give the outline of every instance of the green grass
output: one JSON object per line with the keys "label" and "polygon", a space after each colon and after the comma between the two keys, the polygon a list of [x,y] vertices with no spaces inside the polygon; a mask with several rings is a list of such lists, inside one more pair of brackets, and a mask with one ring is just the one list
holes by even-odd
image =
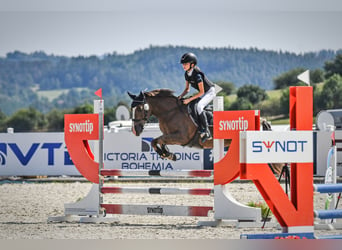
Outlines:
{"label": "green grass", "polygon": [[[276,90],[267,90],[266,92],[269,98],[269,99],[273,100],[271,99],[277,99],[279,100],[282,94],[283,89],[278,89]],[[232,94],[230,95],[225,97],[225,98],[229,103],[233,103],[236,100],[237,96],[236,94]]]}
{"label": "green grass", "polygon": [[62,94],[64,93],[68,93],[70,91],[67,89],[62,89],[60,90],[51,90],[37,91],[38,96],[40,97],[44,97],[48,99],[50,101],[52,101],[57,98]]}
{"label": "green grass", "polygon": [[[52,101],[57,98],[61,95],[63,94],[67,94],[70,90],[71,89],[61,89],[57,90],[36,90],[37,93],[39,97],[44,97],[48,99],[50,101]],[[81,90],[85,90],[88,88],[76,88],[76,90],[81,91]]]}
{"label": "green grass", "polygon": [[236,94],[232,94],[230,95],[225,97],[226,100],[230,103],[232,103],[236,100],[237,96]]}
{"label": "green grass", "polygon": [[277,119],[271,120],[272,125],[285,125],[290,123],[289,120],[289,118],[285,118],[281,119]]}
{"label": "green grass", "polygon": [[266,91],[266,92],[270,99],[280,99],[280,98],[282,94],[283,89],[282,91],[282,89],[278,89],[276,90],[270,90]]}

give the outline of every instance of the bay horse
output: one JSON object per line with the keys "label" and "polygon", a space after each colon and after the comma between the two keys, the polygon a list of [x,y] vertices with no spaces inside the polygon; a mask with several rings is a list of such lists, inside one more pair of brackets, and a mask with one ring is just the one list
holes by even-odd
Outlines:
{"label": "bay horse", "polygon": [[[132,131],[137,137],[143,132],[144,126],[148,119],[153,115],[158,119],[160,128],[162,135],[152,140],[151,145],[156,152],[163,158],[175,161],[177,157],[172,153],[171,153],[166,145],[178,145],[209,149],[213,148],[213,138],[202,143],[198,132],[198,128],[190,116],[186,105],[174,95],[172,90],[166,89],[158,89],[147,92],[142,92],[138,95],[128,93],[132,100],[131,108],[132,114]],[[229,146],[231,140],[225,140],[225,146]],[[212,123],[209,126],[210,132],[213,133],[213,128]]]}
{"label": "bay horse", "polygon": [[[189,105],[184,105],[183,102],[173,95],[173,91],[168,89],[158,89],[147,92],[143,92],[141,91],[139,95],[128,93],[132,100],[131,108],[132,114],[132,131],[137,137],[143,132],[144,126],[148,119],[153,115],[158,118],[160,128],[162,135],[152,140],[151,145],[156,152],[163,158],[175,161],[177,157],[172,153],[171,153],[166,145],[178,145],[209,149],[213,148],[213,138],[202,143],[198,132],[198,127],[190,116],[187,106]],[[269,164],[269,165],[275,175],[280,175],[284,164],[276,163]],[[265,119],[261,119],[261,123],[263,130],[272,130],[271,125]],[[229,147],[231,140],[224,140],[224,146]],[[212,119],[209,125],[210,132],[213,134],[213,130]]]}

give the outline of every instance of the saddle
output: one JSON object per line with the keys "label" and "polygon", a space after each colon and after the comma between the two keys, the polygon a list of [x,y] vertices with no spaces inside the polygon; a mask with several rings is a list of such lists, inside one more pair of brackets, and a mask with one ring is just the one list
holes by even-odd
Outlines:
{"label": "saddle", "polygon": [[[199,115],[197,111],[197,107],[199,100],[200,99],[196,99],[196,100],[190,102],[187,106],[187,110],[189,115],[191,119],[198,128],[200,123],[199,119]],[[212,127],[213,125],[213,109],[208,106],[206,106],[203,112],[207,113],[206,114],[209,127]]]}

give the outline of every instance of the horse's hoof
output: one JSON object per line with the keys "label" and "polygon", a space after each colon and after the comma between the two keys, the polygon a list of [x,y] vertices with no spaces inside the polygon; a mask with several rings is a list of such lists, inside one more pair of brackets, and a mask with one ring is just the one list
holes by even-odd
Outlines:
{"label": "horse's hoof", "polygon": [[202,138],[201,137],[201,142],[204,143],[209,140],[212,140],[212,138],[210,135],[209,137],[205,136]]}
{"label": "horse's hoof", "polygon": [[166,158],[173,161],[174,161],[178,160],[176,159],[176,155],[172,153],[170,153],[170,155]]}

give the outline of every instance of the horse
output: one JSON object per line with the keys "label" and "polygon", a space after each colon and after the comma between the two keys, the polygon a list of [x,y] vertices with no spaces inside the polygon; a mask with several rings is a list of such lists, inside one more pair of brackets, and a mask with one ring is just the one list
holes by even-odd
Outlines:
{"label": "horse", "polygon": [[[139,95],[135,95],[128,92],[128,94],[132,100],[131,108],[132,116],[132,131],[137,137],[144,131],[144,126],[150,117],[153,115],[159,119],[159,125],[162,135],[152,140],[151,145],[156,152],[163,158],[176,161],[176,156],[168,149],[167,145],[177,145],[209,149],[213,148],[213,139],[202,142],[198,131],[198,127],[190,115],[188,109],[188,105],[184,105],[180,99],[173,95],[174,91],[167,89],[158,89],[148,92],[143,92],[141,91]],[[280,175],[284,164],[276,163],[268,164],[275,175]],[[263,130],[272,130],[270,123],[263,119],[262,118],[261,123]],[[231,140],[224,140],[224,146],[229,147]],[[210,132],[213,133],[212,119],[208,120],[212,122],[209,125]]]}
{"label": "horse", "polygon": [[[137,137],[143,132],[144,126],[148,119],[153,115],[158,119],[160,128],[162,135],[152,140],[151,145],[156,152],[163,158],[176,161],[176,156],[168,149],[167,145],[177,145],[209,149],[213,148],[213,139],[207,140],[203,143],[198,132],[198,127],[189,114],[187,107],[180,99],[173,95],[174,91],[167,89],[158,89],[147,92],[143,92],[141,91],[139,95],[135,95],[128,92],[128,94],[132,100],[131,108],[133,125],[132,123],[132,131]],[[212,120],[209,126],[210,132],[213,133]],[[228,147],[230,143],[230,140],[225,140],[225,146]]]}

